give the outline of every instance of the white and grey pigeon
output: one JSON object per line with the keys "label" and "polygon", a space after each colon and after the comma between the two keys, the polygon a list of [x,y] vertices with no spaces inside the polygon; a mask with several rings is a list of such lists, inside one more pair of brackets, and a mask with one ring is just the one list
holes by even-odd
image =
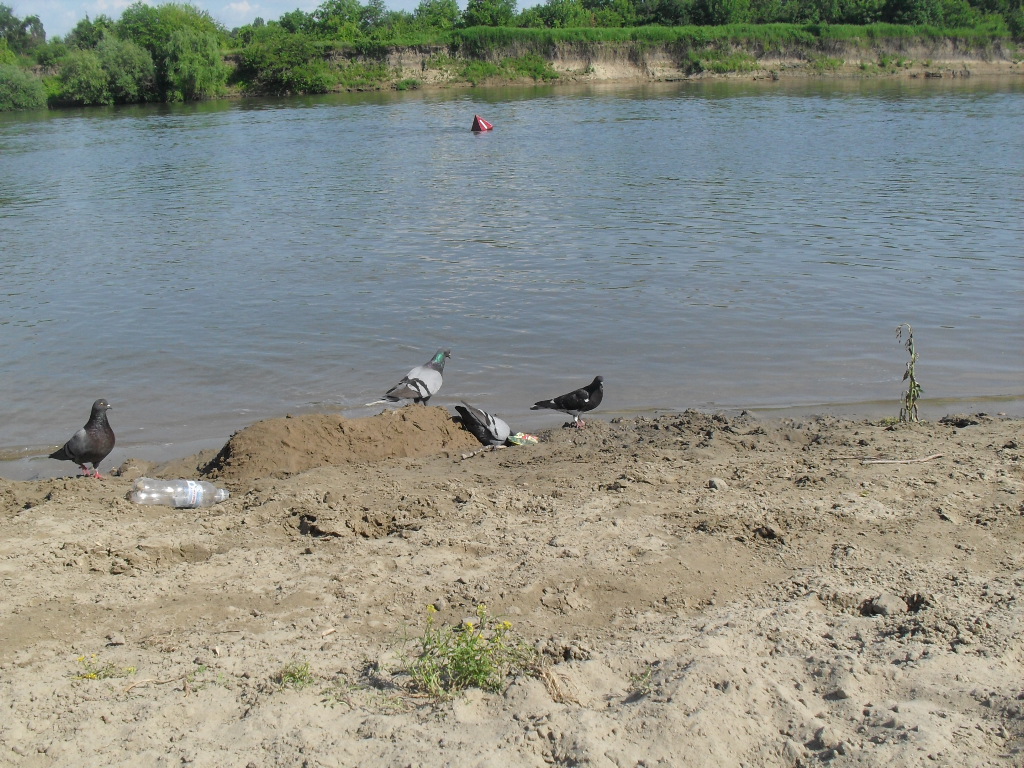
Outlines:
{"label": "white and grey pigeon", "polygon": [[463,405],[456,405],[455,409],[460,415],[463,425],[485,446],[500,446],[506,443],[511,434],[511,430],[508,424],[500,418],[470,405],[463,400]]}
{"label": "white and grey pigeon", "polygon": [[579,428],[584,428],[585,422],[579,418],[582,413],[594,410],[601,402],[603,398],[603,376],[596,376],[590,385],[551,399],[539,401],[532,406],[530,410],[551,409],[565,413],[573,417],[573,425]]}
{"label": "white and grey pigeon", "polygon": [[411,399],[415,403],[427,404],[428,400],[440,389],[443,380],[442,375],[446,359],[451,358],[451,350],[444,349],[436,352],[428,363],[414,368],[397,384],[385,393],[384,398],[366,404],[369,406],[381,403],[394,403],[406,399]]}
{"label": "white and grey pigeon", "polygon": [[[110,454],[115,444],[115,435],[107,420],[107,412],[111,407],[106,400],[101,398],[93,403],[89,420],[81,429],[77,430],[63,446],[48,456],[53,459],[71,461],[77,463],[85,475],[103,479],[98,470],[99,463]],[[87,462],[93,464],[90,471],[86,466]]]}

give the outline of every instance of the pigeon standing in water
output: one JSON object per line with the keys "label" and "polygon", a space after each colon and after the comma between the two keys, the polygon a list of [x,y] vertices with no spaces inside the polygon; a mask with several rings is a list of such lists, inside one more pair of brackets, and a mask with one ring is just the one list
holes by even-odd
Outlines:
{"label": "pigeon standing in water", "polygon": [[404,399],[412,399],[414,403],[420,403],[427,404],[428,400],[439,390],[442,384],[442,375],[446,359],[451,357],[451,350],[438,350],[429,362],[424,365],[415,367],[397,384],[389,390],[382,399],[366,404],[369,406],[381,403],[394,403]]}
{"label": "pigeon standing in water", "polygon": [[500,418],[472,406],[463,401],[463,405],[456,405],[455,409],[459,414],[466,429],[472,433],[485,446],[500,446],[505,444],[511,434],[511,430],[508,424]]}
{"label": "pigeon standing in water", "polygon": [[530,410],[549,409],[563,412],[573,417],[573,424],[578,428],[583,428],[586,423],[579,418],[581,413],[592,411],[601,403],[603,396],[603,376],[596,376],[592,383],[588,386],[551,399],[539,401],[532,406]]}
{"label": "pigeon standing in water", "polygon": [[[90,417],[86,424],[73,435],[60,449],[49,455],[50,458],[75,462],[79,465],[84,475],[103,479],[98,470],[98,464],[109,455],[115,444],[115,435],[107,420],[107,412],[111,407],[106,400],[101,398],[93,403]],[[92,471],[86,467],[87,462],[92,464]]]}

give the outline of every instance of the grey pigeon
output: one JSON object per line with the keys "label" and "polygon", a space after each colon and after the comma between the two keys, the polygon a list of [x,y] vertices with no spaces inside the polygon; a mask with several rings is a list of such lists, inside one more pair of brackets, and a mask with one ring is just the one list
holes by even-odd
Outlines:
{"label": "grey pigeon", "polygon": [[456,405],[455,409],[459,414],[466,429],[472,433],[484,446],[497,446],[504,445],[511,434],[511,430],[508,424],[500,418],[474,407],[463,401],[463,405]]}
{"label": "grey pigeon", "polygon": [[[84,475],[102,478],[98,470],[99,463],[110,454],[115,444],[115,435],[107,420],[107,412],[111,407],[106,400],[101,398],[93,403],[89,420],[58,450],[50,454],[50,458],[78,463]],[[92,471],[86,467],[87,462],[92,464]]]}
{"label": "grey pigeon", "polygon": [[415,367],[397,384],[386,393],[382,399],[367,404],[368,406],[380,403],[393,403],[405,399],[412,399],[414,403],[427,404],[428,400],[439,390],[442,384],[442,375],[446,359],[451,358],[451,351],[446,349],[437,351],[429,362],[424,365]]}
{"label": "grey pigeon", "polygon": [[586,423],[579,418],[581,413],[592,411],[600,404],[603,398],[603,376],[596,376],[592,383],[586,387],[562,395],[551,399],[539,401],[532,406],[530,410],[550,409],[562,412],[572,416],[574,427],[583,428]]}

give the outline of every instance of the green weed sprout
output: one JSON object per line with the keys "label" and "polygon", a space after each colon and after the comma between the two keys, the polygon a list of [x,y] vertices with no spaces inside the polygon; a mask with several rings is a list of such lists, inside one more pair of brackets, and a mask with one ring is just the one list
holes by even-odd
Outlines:
{"label": "green weed sprout", "polygon": [[301,690],[311,685],[315,680],[308,662],[300,662],[296,660],[287,664],[273,676],[273,681],[283,688],[291,688],[295,690]]}
{"label": "green weed sprout", "polygon": [[456,627],[441,625],[436,620],[437,610],[432,605],[427,607],[427,623],[422,637],[415,641],[419,647],[419,655],[407,662],[409,673],[416,688],[434,697],[442,698],[454,692],[473,687],[500,693],[508,676],[527,670],[536,658],[534,650],[512,635],[512,623],[505,621],[496,621],[488,615],[486,604],[479,604],[476,611],[476,621],[466,621]]}
{"label": "green weed sprout", "polygon": [[900,412],[900,421],[904,423],[911,422],[919,422],[918,402],[923,392],[922,388],[916,377],[915,366],[919,356],[916,351],[912,328],[909,323],[903,323],[896,328],[897,341],[903,341],[903,329],[906,328],[906,336],[905,347],[909,356],[903,381],[909,381],[907,390],[902,393],[902,406]]}

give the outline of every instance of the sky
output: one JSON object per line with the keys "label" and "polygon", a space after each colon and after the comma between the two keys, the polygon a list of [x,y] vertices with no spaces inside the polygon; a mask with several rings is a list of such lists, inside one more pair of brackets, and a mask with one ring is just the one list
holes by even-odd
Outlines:
{"label": "sky", "polygon": [[[15,16],[22,19],[36,14],[41,20],[48,39],[58,35],[62,36],[71,31],[78,22],[87,16],[92,19],[104,14],[117,21],[124,9],[135,0],[0,0],[3,4],[12,8]],[[285,13],[298,9],[309,13],[321,4],[324,0],[192,0],[191,4],[207,12],[229,30],[250,23],[257,17],[261,17],[266,21],[277,20]],[[415,10],[420,0],[385,0],[385,6],[392,10]],[[517,7],[524,8],[532,4],[520,2]],[[146,3],[157,6],[165,1]],[[460,0],[459,6],[465,8],[465,0]]]}

